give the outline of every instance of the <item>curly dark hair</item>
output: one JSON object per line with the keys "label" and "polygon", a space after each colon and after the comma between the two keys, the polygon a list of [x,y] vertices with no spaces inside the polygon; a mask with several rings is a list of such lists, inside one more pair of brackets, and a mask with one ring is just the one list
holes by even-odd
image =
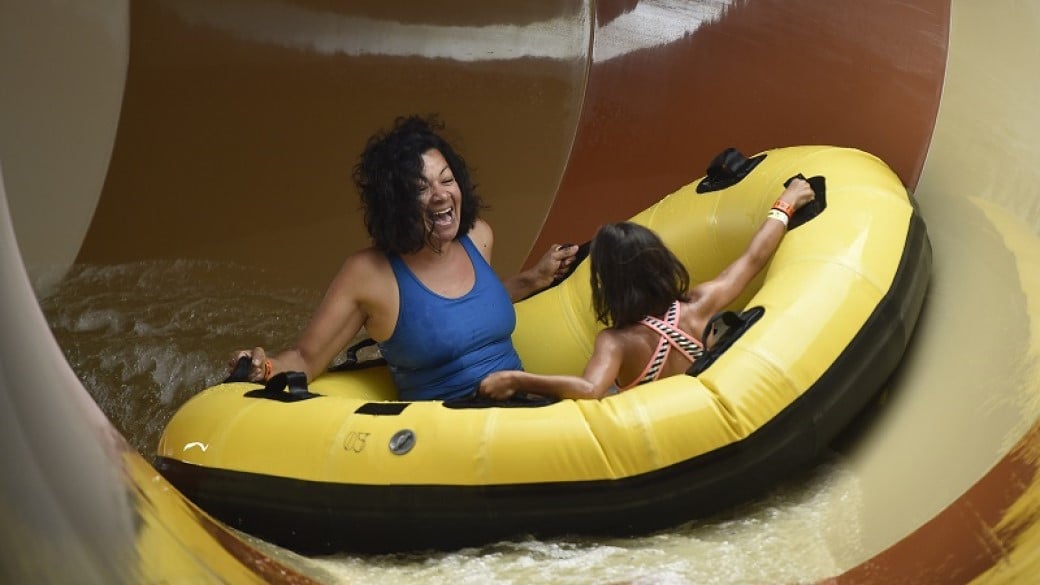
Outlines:
{"label": "curly dark hair", "polygon": [[602,225],[593,238],[590,248],[592,301],[597,320],[605,325],[619,329],[637,323],[647,315],[662,317],[675,300],[688,300],[689,274],[685,267],[652,230],[631,221]]}
{"label": "curly dark hair", "polygon": [[353,178],[361,197],[365,225],[375,247],[386,252],[405,254],[417,252],[429,241],[430,235],[420,204],[420,190],[423,179],[423,153],[435,148],[444,156],[456,180],[462,194],[460,228],[456,239],[470,231],[484,206],[470,177],[469,170],[464,160],[439,133],[443,130],[443,125],[435,115],[398,117],[389,131],[379,131],[369,139],[353,170]]}

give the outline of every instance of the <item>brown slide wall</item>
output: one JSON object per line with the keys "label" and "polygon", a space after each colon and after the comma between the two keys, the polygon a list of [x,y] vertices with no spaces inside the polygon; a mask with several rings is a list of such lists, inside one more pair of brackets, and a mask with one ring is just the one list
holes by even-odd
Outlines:
{"label": "brown slide wall", "polygon": [[858,147],[883,157],[911,189],[916,185],[927,150],[942,88],[949,9],[946,0],[929,0],[916,3],[794,0],[762,0],[737,3],[718,11],[719,2],[691,2],[681,9],[688,18],[705,17],[702,25],[675,41],[618,55],[609,49],[620,33],[610,20],[597,29],[587,92],[571,158],[545,227],[533,249],[537,252],[551,241],[585,241],[600,223],[628,218],[669,192],[702,176],[711,158],[731,145],[749,155],[770,148],[800,144],[831,144]]}

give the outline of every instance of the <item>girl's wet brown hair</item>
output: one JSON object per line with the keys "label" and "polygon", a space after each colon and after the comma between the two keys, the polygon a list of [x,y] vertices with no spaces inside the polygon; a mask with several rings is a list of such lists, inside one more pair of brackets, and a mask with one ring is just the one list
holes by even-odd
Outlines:
{"label": "girl's wet brown hair", "polygon": [[690,280],[688,271],[652,230],[631,222],[621,222],[601,226],[592,240],[590,252],[592,301],[597,320],[605,325],[619,329],[637,323],[645,316],[663,316],[673,302],[678,299],[686,300]]}

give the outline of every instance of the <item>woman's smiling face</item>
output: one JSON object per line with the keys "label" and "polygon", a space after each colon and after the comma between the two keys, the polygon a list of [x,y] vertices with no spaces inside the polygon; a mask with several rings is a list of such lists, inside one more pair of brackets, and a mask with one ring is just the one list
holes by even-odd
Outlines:
{"label": "woman's smiling face", "polygon": [[455,239],[458,234],[461,209],[461,191],[450,166],[439,150],[431,149],[422,154],[423,169],[419,187],[419,197],[428,236],[427,241],[437,252],[446,244]]}

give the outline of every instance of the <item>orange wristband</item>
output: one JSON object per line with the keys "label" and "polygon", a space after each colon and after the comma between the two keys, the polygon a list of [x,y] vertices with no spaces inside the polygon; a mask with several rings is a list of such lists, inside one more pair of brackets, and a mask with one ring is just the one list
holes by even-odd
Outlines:
{"label": "orange wristband", "polygon": [[264,364],[264,371],[263,380],[265,381],[269,380],[272,374],[273,369],[273,365],[270,359],[265,359]]}
{"label": "orange wristband", "polygon": [[781,199],[777,199],[771,208],[779,210],[785,213],[790,219],[793,215],[794,211],[794,206],[787,202]]}

